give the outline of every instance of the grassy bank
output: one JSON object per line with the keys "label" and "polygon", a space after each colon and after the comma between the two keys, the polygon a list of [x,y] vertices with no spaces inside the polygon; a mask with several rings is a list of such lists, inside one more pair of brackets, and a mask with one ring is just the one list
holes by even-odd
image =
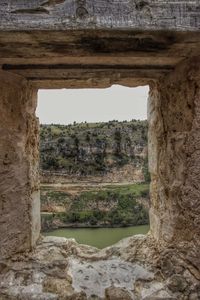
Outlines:
{"label": "grassy bank", "polygon": [[76,226],[96,227],[123,226],[144,225],[149,223],[148,212],[148,208],[149,188],[148,184],[135,184],[131,185],[121,185],[116,186],[110,185],[111,186],[93,188],[86,191],[76,193],[68,191],[61,190],[61,188],[42,187],[41,194],[42,207],[50,205],[54,207],[60,207],[64,208],[62,212],[51,211],[53,212],[51,214],[47,213],[42,215],[42,224],[44,230],[63,226],[67,225]]}

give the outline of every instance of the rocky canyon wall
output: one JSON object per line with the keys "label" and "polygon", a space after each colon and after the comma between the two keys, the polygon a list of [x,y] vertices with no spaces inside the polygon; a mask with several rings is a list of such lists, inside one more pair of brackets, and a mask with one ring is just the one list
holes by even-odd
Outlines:
{"label": "rocky canyon wall", "polygon": [[103,123],[78,123],[67,125],[40,125],[40,157],[41,179],[41,183],[63,183],[80,181],[95,182],[141,182],[148,181],[147,150],[147,121],[132,120],[128,122],[111,121]]}

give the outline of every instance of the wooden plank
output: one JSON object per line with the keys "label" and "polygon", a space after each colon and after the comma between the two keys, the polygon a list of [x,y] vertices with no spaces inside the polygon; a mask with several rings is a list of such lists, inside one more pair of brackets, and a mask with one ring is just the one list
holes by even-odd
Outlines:
{"label": "wooden plank", "polygon": [[31,81],[32,85],[39,89],[59,89],[66,88],[70,89],[95,88],[107,88],[113,85],[120,85],[130,87],[145,86],[150,84],[154,81],[153,80],[148,78],[141,78],[143,77],[137,78],[109,78],[104,76],[104,78],[100,78],[96,77],[85,79],[76,78],[60,79],[40,79],[38,78]]}
{"label": "wooden plank", "polygon": [[[78,56],[71,56],[59,57],[55,56],[51,57],[51,64],[57,65],[60,64],[66,64],[64,65],[71,64],[90,64],[92,65],[97,64],[118,65],[116,64],[126,65],[130,64],[131,65],[151,65],[153,64],[159,66],[165,65],[174,66],[182,60],[182,57],[169,57],[157,56],[153,58],[153,60],[151,56],[143,56],[142,58],[139,56],[107,56],[86,56],[82,57]],[[0,58],[0,65],[8,64],[13,65],[47,65],[49,62],[49,58],[28,58],[20,57],[22,58],[17,57],[13,58],[9,57]]]}
{"label": "wooden plank", "polygon": [[168,73],[174,69],[174,67],[170,65],[156,66],[158,65],[93,65],[82,65],[78,64],[79,65],[16,65],[4,65],[2,70],[8,71],[13,73],[24,77],[32,81],[37,79],[44,80],[49,80],[58,79],[62,80],[75,79],[79,79],[102,78],[106,77],[109,78],[147,78],[156,79],[164,74]]}

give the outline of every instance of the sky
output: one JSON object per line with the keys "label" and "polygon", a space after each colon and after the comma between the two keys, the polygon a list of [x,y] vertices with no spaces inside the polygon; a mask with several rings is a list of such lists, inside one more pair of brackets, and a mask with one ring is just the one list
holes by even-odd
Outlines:
{"label": "sky", "polygon": [[88,122],[106,122],[112,120],[116,120],[120,121],[136,119],[143,120],[147,118],[147,107],[148,87],[143,87],[131,88],[116,85],[105,89],[70,89],[48,90],[39,90],[38,104],[36,113],[40,120],[40,124],[71,124],[75,121],[78,123],[87,121]]}

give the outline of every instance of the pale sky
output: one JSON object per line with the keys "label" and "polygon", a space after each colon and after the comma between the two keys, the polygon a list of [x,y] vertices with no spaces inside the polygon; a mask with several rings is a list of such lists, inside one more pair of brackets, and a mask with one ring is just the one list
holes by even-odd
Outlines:
{"label": "pale sky", "polygon": [[70,124],[75,121],[78,123],[87,121],[88,122],[106,122],[112,120],[124,121],[125,120],[138,119],[143,120],[147,118],[147,107],[148,87],[144,87],[130,88],[117,85],[112,86],[112,87],[104,89],[70,89],[48,90],[40,90],[39,92],[37,112],[36,113],[40,120],[40,123],[45,124]]}

